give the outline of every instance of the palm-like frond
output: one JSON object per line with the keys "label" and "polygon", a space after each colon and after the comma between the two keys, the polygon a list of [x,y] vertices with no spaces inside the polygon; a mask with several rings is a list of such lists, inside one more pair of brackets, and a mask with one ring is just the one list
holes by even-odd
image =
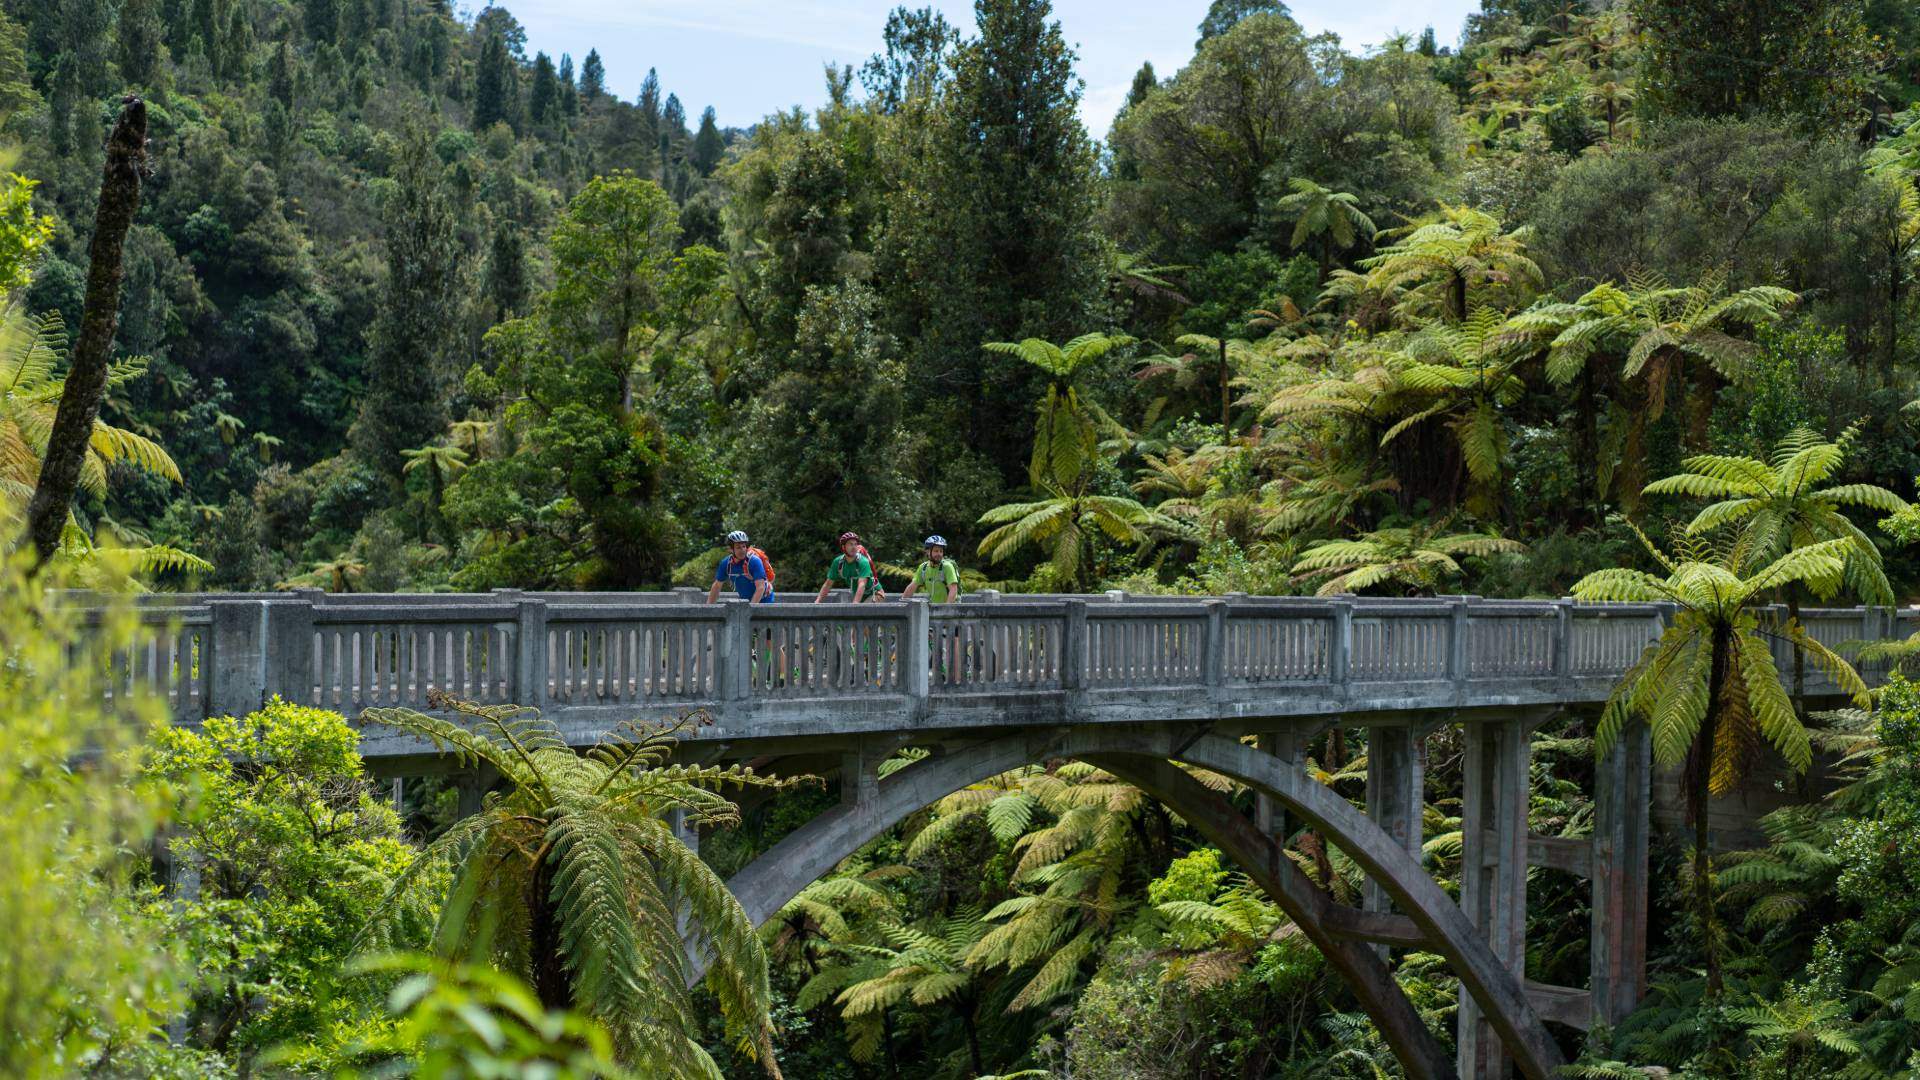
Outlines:
{"label": "palm-like frond", "polygon": [[[682,812],[695,825],[736,821],[737,811],[720,793],[730,786],[788,786],[799,781],[762,778],[746,767],[676,766],[665,763],[675,735],[699,720],[696,714],[661,728],[622,726],[585,754],[574,753],[556,727],[532,709],[476,705],[436,694],[431,704],[465,722],[405,709],[367,710],[362,721],[388,724],[421,736],[466,764],[487,763],[510,785],[426,849],[402,880],[415,880],[436,867],[452,871],[453,886],[442,909],[436,947],[452,953],[490,939],[496,963],[529,979],[549,1003],[578,1008],[608,1026],[624,1059],[646,1070],[681,1075],[719,1075],[697,1040],[698,1025],[684,993],[688,964],[683,918],[714,958],[706,979],[747,1048],[771,1066],[766,955],[744,912],[714,871],[686,847],[664,820],[669,812]],[[516,928],[510,933],[489,934],[494,926]],[[557,963],[565,978],[550,974]]]}
{"label": "palm-like frond", "polygon": [[1360,591],[1390,582],[1409,590],[1427,590],[1464,572],[1454,556],[1484,557],[1525,551],[1524,543],[1484,534],[1443,534],[1444,522],[1429,526],[1382,529],[1348,540],[1321,541],[1308,548],[1295,562],[1291,572],[1304,580],[1326,576],[1318,591],[1322,595]]}
{"label": "palm-like frond", "polygon": [[[66,328],[57,312],[28,318],[15,307],[0,309],[0,497],[21,502],[34,488],[65,382],[57,373],[66,353]],[[177,466],[163,448],[147,437],[96,419],[80,477],[84,489],[96,495],[104,495],[109,467],[118,463],[177,483],[182,480]],[[108,373],[109,388],[123,385],[146,374],[147,362],[143,357],[114,361]]]}

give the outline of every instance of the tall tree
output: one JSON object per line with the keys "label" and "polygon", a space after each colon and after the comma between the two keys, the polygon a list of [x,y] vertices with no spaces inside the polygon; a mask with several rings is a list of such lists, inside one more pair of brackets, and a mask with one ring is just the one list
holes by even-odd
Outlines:
{"label": "tall tree", "polygon": [[295,83],[293,69],[295,61],[290,43],[284,39],[277,46],[269,66],[269,97],[288,110],[292,110],[294,106]]}
{"label": "tall tree", "polygon": [[1803,581],[1840,578],[1851,540],[1836,539],[1792,548],[1785,556],[1756,568],[1737,550],[1716,557],[1697,542],[1673,556],[1645,543],[1667,576],[1626,568],[1610,568],[1589,574],[1572,588],[1576,599],[1603,602],[1671,602],[1677,609],[1667,628],[1617,684],[1595,728],[1595,753],[1609,753],[1628,721],[1643,717],[1651,726],[1654,761],[1667,768],[1686,765],[1688,808],[1695,828],[1692,879],[1696,919],[1707,957],[1708,993],[1717,998],[1724,988],[1710,859],[1708,800],[1735,791],[1765,740],[1798,772],[1811,763],[1810,739],[1780,681],[1769,636],[1781,633],[1818,662],[1840,688],[1865,706],[1867,689],[1849,664],[1791,622],[1783,628],[1763,627],[1756,609],[1774,592]]}
{"label": "tall tree", "polygon": [[530,120],[536,128],[550,130],[558,125],[561,118],[559,84],[553,63],[546,53],[538,52],[535,57],[529,94],[528,109]]}
{"label": "tall tree", "polygon": [[1316,237],[1321,237],[1320,265],[1323,275],[1331,265],[1336,252],[1352,247],[1362,237],[1371,239],[1377,230],[1373,222],[1359,207],[1359,198],[1352,193],[1332,191],[1303,176],[1290,180],[1291,192],[1276,204],[1276,210],[1295,223],[1288,245],[1297,250]]}
{"label": "tall tree", "polygon": [[961,35],[934,7],[911,9],[901,6],[890,11],[883,33],[884,50],[870,57],[860,69],[859,78],[870,99],[885,112],[896,112],[909,97],[928,97],[938,87]]}
{"label": "tall tree", "polygon": [[447,424],[447,391],[453,375],[450,328],[460,324],[466,292],[458,223],[441,175],[441,166],[423,131],[409,135],[396,160],[381,214],[388,280],[369,335],[367,390],[350,436],[362,459],[398,486],[403,466],[402,452],[419,444],[421,432],[438,432]]}
{"label": "tall tree", "polygon": [[523,242],[518,228],[512,220],[503,219],[496,224],[491,244],[486,280],[486,293],[494,306],[496,318],[503,320],[525,314],[530,296],[530,283]]}
{"label": "tall tree", "polygon": [[994,452],[1005,475],[1016,482],[1021,473],[1019,418],[1034,395],[1035,376],[988,378],[979,344],[988,340],[1064,339],[1093,318],[1091,308],[1101,293],[1103,263],[1096,251],[1093,150],[1077,114],[1081,86],[1072,71],[1074,57],[1046,0],[976,0],[977,37],[958,50],[952,76],[920,138],[903,149],[906,180],[893,195],[881,258],[902,337],[914,342],[910,387],[957,391],[969,426],[965,442]]}
{"label": "tall tree", "polygon": [[156,0],[125,0],[120,9],[117,28],[117,59],[122,80],[141,88],[150,84],[157,70],[164,48],[163,42],[164,28]]}
{"label": "tall tree", "polygon": [[690,159],[692,165],[702,177],[710,176],[718,164],[725,150],[725,141],[718,129],[715,111],[710,105],[703,111],[698,131],[694,137]]}
{"label": "tall tree", "polygon": [[[1784,438],[1775,449],[1771,463],[1753,458],[1719,455],[1693,456],[1682,463],[1684,471],[1646,486],[1646,494],[1674,494],[1716,500],[1699,512],[1686,528],[1691,535],[1729,528],[1738,529],[1741,549],[1752,564],[1763,564],[1786,555],[1792,548],[1837,539],[1849,542],[1842,557],[1842,578],[1807,577],[1804,584],[1817,599],[1830,600],[1843,588],[1867,604],[1891,607],[1897,602],[1879,551],[1867,534],[1841,513],[1841,506],[1861,507],[1885,515],[1909,511],[1907,502],[1891,491],[1871,483],[1825,484],[1842,464],[1856,433],[1851,430],[1832,443],[1804,427]],[[1796,646],[1792,681],[1796,709],[1805,714],[1805,656]],[[1785,590],[1790,619],[1799,622],[1801,596],[1796,588]]]}
{"label": "tall tree", "polygon": [[475,130],[484,131],[499,122],[509,122],[513,111],[510,95],[514,92],[510,58],[504,41],[499,35],[488,35],[482,39],[480,52],[475,68],[472,121]]}
{"label": "tall tree", "polygon": [[1258,14],[1291,15],[1288,6],[1278,0],[1213,0],[1198,29],[1199,36],[1196,48],[1210,39],[1225,33],[1248,16]]}
{"label": "tall tree", "polygon": [[[336,40],[339,26],[338,0],[300,0],[303,21],[308,37],[316,42],[331,43]],[[201,28],[202,39],[211,51],[213,44],[213,27],[209,24]]]}
{"label": "tall tree", "polygon": [[665,183],[670,164],[676,164],[683,159],[689,137],[685,111],[676,94],[669,92],[661,109],[658,133],[661,158],[662,182]]}
{"label": "tall tree", "polygon": [[1745,117],[1760,113],[1798,114],[1846,123],[1864,119],[1878,51],[1864,21],[1864,0],[1633,0],[1630,10],[1646,41],[1642,80],[1647,99],[1655,108],[1672,114],[1711,117]]}
{"label": "tall tree", "polygon": [[570,54],[563,53],[559,64],[558,77],[560,92],[560,109],[562,116],[570,119],[578,114],[579,102],[575,68]]}
{"label": "tall tree", "polygon": [[46,444],[36,485],[27,512],[26,531],[41,566],[56,553],[89,452],[106,389],[118,316],[125,239],[140,205],[142,182],[148,170],[146,104],[141,98],[127,97],[109,137],[103,176],[93,224],[81,328]]}
{"label": "tall tree", "polygon": [[596,49],[591,49],[583,61],[580,72],[579,91],[581,98],[588,103],[596,102],[605,92],[605,73],[603,63]]}
{"label": "tall tree", "polygon": [[[574,198],[549,241],[556,273],[555,287],[532,315],[497,326],[486,335],[522,451],[500,461],[482,461],[465,471],[448,495],[455,520],[494,528],[518,506],[553,506],[537,536],[506,545],[494,580],[553,583],[562,575],[582,584],[632,588],[664,581],[684,538],[664,499],[667,436],[635,385],[636,374],[646,376],[652,330],[674,318],[667,305],[693,296],[718,267],[689,279],[688,268],[718,262],[713,252],[696,248],[674,258],[678,227],[674,206],[659,186],[623,170],[594,179]],[[564,542],[547,549],[554,532],[565,532]]]}
{"label": "tall tree", "polygon": [[657,156],[661,132],[662,98],[656,69],[650,68],[634,101],[638,124],[637,136],[644,153]]}

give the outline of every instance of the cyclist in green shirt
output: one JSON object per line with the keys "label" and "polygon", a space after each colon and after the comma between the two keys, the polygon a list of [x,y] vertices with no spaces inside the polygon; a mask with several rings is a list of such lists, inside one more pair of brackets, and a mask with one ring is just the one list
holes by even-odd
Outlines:
{"label": "cyclist in green shirt", "polygon": [[824,602],[831,589],[837,584],[847,587],[852,592],[852,602],[859,603],[865,600],[884,600],[884,590],[874,573],[870,559],[856,533],[849,531],[839,535],[838,543],[842,553],[834,558],[829,567],[827,577],[816,597],[815,603]]}
{"label": "cyclist in green shirt", "polygon": [[927,558],[920,564],[902,595],[902,599],[909,599],[919,592],[925,590],[929,603],[942,604],[958,601],[960,589],[960,578],[957,564],[945,558],[946,539],[936,534],[927,537],[924,543]]}

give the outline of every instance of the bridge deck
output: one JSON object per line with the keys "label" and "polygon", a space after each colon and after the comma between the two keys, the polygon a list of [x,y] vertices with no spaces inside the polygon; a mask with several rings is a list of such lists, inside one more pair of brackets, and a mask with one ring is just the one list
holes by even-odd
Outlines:
{"label": "bridge deck", "polygon": [[[253,708],[270,695],[356,714],[370,705],[427,708],[430,692],[541,707],[582,745],[619,722],[704,709],[714,721],[692,737],[723,741],[818,739],[874,733],[1185,720],[1219,720],[1225,731],[1293,717],[1349,717],[1376,725],[1400,714],[1602,701],[1667,618],[1661,605],[1489,600],[1467,597],[1396,600],[1341,598],[992,597],[955,603],[700,605],[698,594],[529,594],[501,590],[490,594],[181,596],[147,598],[142,639],[131,646],[119,685],[161,691],[180,721]],[[1907,633],[1920,612],[1847,608],[1804,611],[1808,631],[1828,645]],[[419,753],[410,739],[369,730],[363,751],[372,759]],[[1833,689],[1810,669],[1810,691]]]}

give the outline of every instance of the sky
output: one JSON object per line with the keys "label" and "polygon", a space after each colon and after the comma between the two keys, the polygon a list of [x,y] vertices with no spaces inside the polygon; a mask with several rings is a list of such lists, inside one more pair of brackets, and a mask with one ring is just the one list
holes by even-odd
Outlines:
{"label": "sky", "polygon": [[[934,6],[969,35],[973,29],[971,0],[705,0],[500,0],[528,30],[527,52],[571,53],[577,65],[590,49],[599,49],[610,90],[631,101],[650,66],[657,69],[663,91],[677,93],[691,120],[711,104],[722,126],[747,127],[770,113],[799,105],[812,110],[824,101],[822,69],[826,63],[859,63],[879,49],[886,15],[894,6]],[[1151,61],[1162,79],[1171,75],[1191,57],[1198,24],[1209,6],[1208,0],[1054,0],[1055,14],[1079,54],[1078,71],[1084,81],[1083,118],[1096,138],[1104,135],[1142,61]],[[1332,31],[1354,52],[1401,32],[1417,33],[1431,23],[1443,45],[1456,41],[1466,14],[1480,5],[1473,0],[1293,0],[1292,14],[1309,32]],[[471,0],[469,15],[484,4]]]}

